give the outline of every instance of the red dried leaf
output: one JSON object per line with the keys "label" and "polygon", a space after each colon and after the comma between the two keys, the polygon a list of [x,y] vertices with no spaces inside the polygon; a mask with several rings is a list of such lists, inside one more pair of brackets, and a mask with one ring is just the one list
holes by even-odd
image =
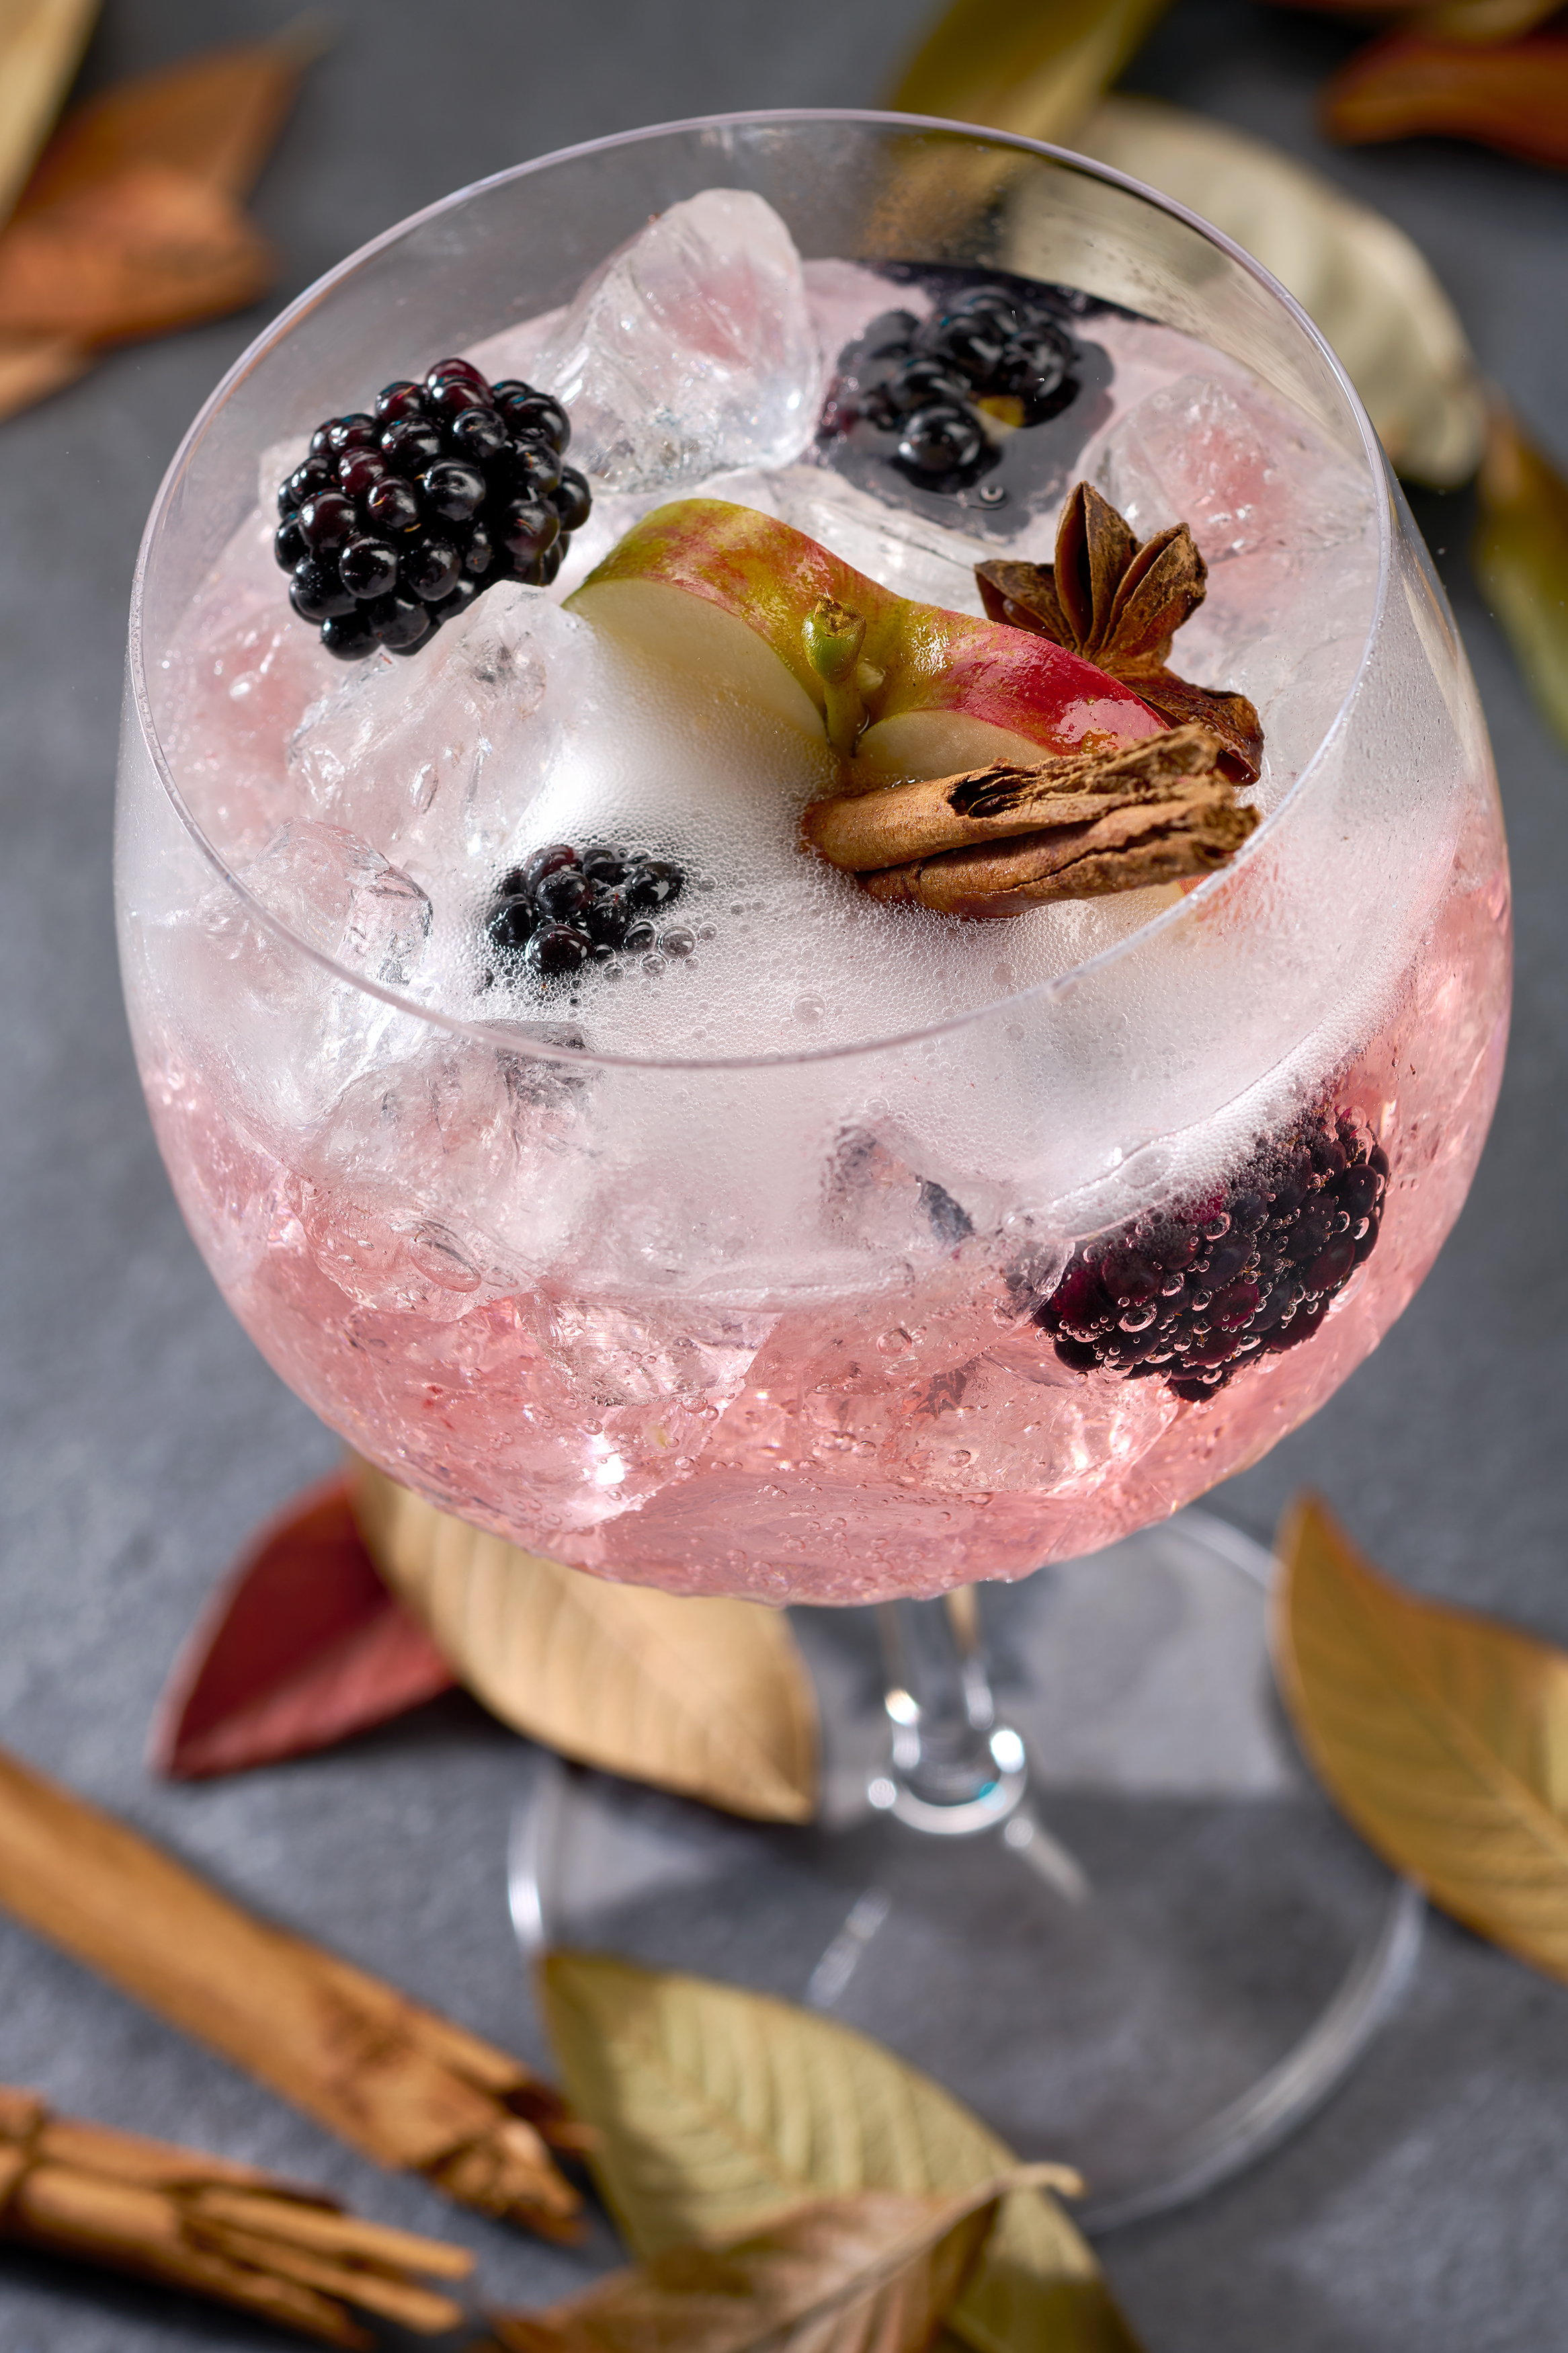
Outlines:
{"label": "red dried leaf", "polygon": [[173,1779],[208,1778],[319,1750],[393,1717],[450,1687],[455,1677],[425,1632],[387,1590],[360,1537],[346,1471],[302,1493],[259,1531],[211,1599],[180,1653],[158,1704],[149,1740],[149,1763]]}

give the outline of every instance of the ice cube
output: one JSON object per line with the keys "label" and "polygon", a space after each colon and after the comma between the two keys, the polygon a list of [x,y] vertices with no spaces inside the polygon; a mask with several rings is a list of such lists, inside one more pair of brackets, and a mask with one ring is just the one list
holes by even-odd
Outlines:
{"label": "ice cube", "polygon": [[1350,468],[1264,397],[1193,373],[1147,396],[1115,420],[1085,455],[1084,470],[1142,539],[1178,521],[1186,521],[1208,565],[1271,549],[1327,548],[1361,536],[1370,509],[1366,491]]}
{"label": "ice cube", "polygon": [[574,459],[601,484],[620,491],[695,482],[723,470],[788,463],[801,454],[816,426],[823,385],[823,360],[797,251],[779,215],[753,192],[714,188],[672,206],[615,254],[589,280],[533,363],[533,376],[555,391],[573,415]]}
{"label": "ice cube", "polygon": [[588,1083],[578,1071],[530,1052],[532,1041],[574,1045],[579,1034],[558,1025],[515,1025],[516,1051],[400,1031],[393,1043],[404,1045],[345,1085],[301,1160],[316,1207],[305,1220],[308,1238],[324,1269],[360,1303],[416,1309],[439,1317],[464,1313],[481,1285],[505,1290],[533,1277],[563,1251],[584,1195],[582,1109]]}
{"label": "ice cube", "polygon": [[551,677],[569,657],[579,628],[538,592],[506,584],[493,589],[411,665],[383,655],[354,672],[308,710],[289,743],[289,768],[315,816],[374,838],[401,855],[444,841],[451,854],[482,856],[497,848],[517,818],[532,780],[547,771],[555,727],[554,712],[537,719]]}
{"label": "ice cube", "polygon": [[241,870],[237,880],[268,912],[321,954],[384,983],[405,986],[422,955],[431,920],[431,903],[421,887],[367,842],[340,826],[299,819],[285,822],[265,851]]}

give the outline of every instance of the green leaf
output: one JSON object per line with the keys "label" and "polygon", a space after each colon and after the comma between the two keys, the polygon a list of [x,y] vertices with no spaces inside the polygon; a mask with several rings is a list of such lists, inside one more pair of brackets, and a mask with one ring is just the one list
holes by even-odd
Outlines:
{"label": "green leaf", "polygon": [[1479,490],[1479,512],[1474,555],[1478,574],[1542,714],[1562,743],[1568,746],[1568,483],[1522,433],[1500,401],[1491,415]]}
{"label": "green leaf", "polygon": [[[646,2257],[684,2242],[722,2242],[763,2227],[806,2199],[879,2188],[914,2194],[963,2190],[1011,2167],[1013,2153],[958,2101],[889,2052],[842,2025],[780,2001],[692,1977],[648,1970],[613,1957],[563,1952],[549,1956],[540,1971],[542,2010],[572,2105],[603,2137],[592,2161],[604,2194],[634,2251]],[[976,2353],[1136,2353],[1136,2341],[1115,2306],[1087,2244],[1049,2195],[1034,2189],[1011,2194],[976,2273],[949,2316],[949,2328]]]}

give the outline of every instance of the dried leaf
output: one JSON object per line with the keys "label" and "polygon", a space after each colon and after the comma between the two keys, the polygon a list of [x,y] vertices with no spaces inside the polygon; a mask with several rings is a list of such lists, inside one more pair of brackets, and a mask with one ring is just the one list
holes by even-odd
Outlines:
{"label": "dried leaf", "polygon": [[[1119,95],[1105,101],[1074,133],[1080,151],[1162,190],[1214,223],[1262,261],[1303,304],[1347,368],[1398,471],[1447,488],[1468,480],[1480,459],[1486,413],[1476,364],[1457,314],[1421,252],[1394,225],[1264,142],[1156,100]],[[1014,265],[1026,270],[1049,251],[1050,222],[1019,209]]]}
{"label": "dried leaf", "polygon": [[675,2247],[538,2315],[496,2316],[492,2322],[501,2344],[512,2353],[656,2353],[677,2345],[686,2353],[922,2353],[973,2269],[995,2221],[998,2198],[1040,2177],[1077,2185],[1060,2168],[1019,2168],[945,2196],[866,2190],[813,2202],[727,2245]]}
{"label": "dried leaf", "polygon": [[348,1474],[340,1472],[297,1497],[258,1534],[214,1596],[181,1652],[160,1700],[149,1742],[149,1764],[170,1778],[193,1780],[317,1751],[379,1724],[451,1687],[451,1668],[382,1581],[358,1532]]}
{"label": "dried leaf", "polygon": [[1479,490],[1479,520],[1474,554],[1478,574],[1511,642],[1514,653],[1546,720],[1564,744],[1568,744],[1568,482],[1525,437],[1500,401],[1491,413]]}
{"label": "dried leaf", "polygon": [[382,1574],[426,1627],[461,1680],[502,1720],[570,1757],[763,1820],[805,1820],[816,1803],[816,1730],[813,1687],[783,1614],[742,1600],[675,1597],[651,1588],[611,1584],[516,1547],[447,1514],[366,1464],[357,1506],[367,1543]]}
{"label": "dried leaf", "polygon": [[0,334],[68,338],[93,343],[167,331],[249,303],[264,292],[275,271],[273,250],[223,190],[166,165],[150,163],[130,165],[109,180],[76,189],[47,206],[22,213],[0,239]]}
{"label": "dried leaf", "polygon": [[135,164],[155,163],[187,174],[237,199],[248,194],[292,104],[304,69],[323,47],[319,30],[305,19],[270,41],[213,51],[117,86],[73,111],[43,155],[25,195],[25,208],[36,210],[111,179]]}
{"label": "dried leaf", "polygon": [[[1562,0],[1449,0],[1449,5],[1433,7],[1430,0],[1380,0],[1376,14],[1419,22],[1424,29],[1458,39],[1483,44],[1511,39],[1557,13]],[[1280,5],[1305,6],[1329,13],[1348,15],[1363,19],[1371,13],[1366,0],[1280,0]]]}
{"label": "dried leaf", "polygon": [[[542,1963],[539,1989],[548,2029],[574,2109],[603,2136],[591,2159],[602,2189],[635,2253],[648,2257],[688,2240],[718,2244],[765,2227],[810,2195],[836,2197],[868,2187],[920,2195],[965,2189],[1008,2168],[1012,2153],[956,2100],[887,2051],[831,2020],[741,1989],[596,1956],[557,1952]],[[975,2274],[949,2316],[949,2327],[977,2353],[1134,2353],[1135,2341],[1111,2300],[1086,2243],[1047,2194],[1030,2189],[1010,2194]]]}
{"label": "dried leaf", "polygon": [[997,6],[994,0],[956,0],[911,59],[889,103],[897,111],[963,121],[1050,142],[1067,138],[1137,48],[1168,4],[1168,0],[1047,0],[1047,4],[1012,9]]}
{"label": "dried leaf", "polygon": [[1277,1545],[1285,1570],[1276,1598],[1275,1647],[1279,1683],[1306,1749],[1334,1801],[1392,1866],[1415,1878],[1442,1908],[1550,1974],[1568,1980],[1568,1655],[1498,1622],[1414,1597],[1375,1571],[1317,1501],[1307,1497],[1288,1511]]}
{"label": "dried leaf", "polygon": [[0,222],[7,217],[43,144],[79,63],[98,11],[99,0],[10,0],[0,17]]}
{"label": "dried leaf", "polygon": [[1426,134],[1465,138],[1545,165],[1568,169],[1568,37],[1544,34],[1494,47],[1416,30],[1400,30],[1360,51],[1331,79],[1322,96],[1321,117],[1329,135],[1344,143],[1365,143]]}
{"label": "dried leaf", "polygon": [[0,420],[30,406],[79,377],[92,365],[92,355],[87,348],[67,338],[34,337],[0,337]]}

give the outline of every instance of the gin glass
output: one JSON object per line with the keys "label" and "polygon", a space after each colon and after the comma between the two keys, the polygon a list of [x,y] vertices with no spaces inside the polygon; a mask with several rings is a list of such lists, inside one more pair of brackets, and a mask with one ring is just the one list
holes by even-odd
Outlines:
{"label": "gin glass", "polygon": [[[1121,174],[1026,142],[908,118],[824,113],[751,116],[637,132],[521,167],[438,204],[351,258],[258,338],[190,428],[153,512],[134,587],[118,824],[118,892],[127,1006],[153,1125],[189,1227],[235,1313],[283,1378],[360,1452],[447,1510],[596,1576],[795,1606],[827,1709],[824,1815],[811,1832],[742,1831],[590,1777],[550,1777],[513,1857],[522,1915],[810,1995],[925,2055],[1014,2135],[1084,2160],[1114,2218],[1192,2191],[1281,2130],[1342,2069],[1410,1952],[1415,1913],[1316,1812],[1262,1694],[1261,1583],[1240,1539],[1179,1510],[1300,1424],[1372,1349],[1422,1280],[1466,1195],[1495,1099],[1507,1027],[1509,892],[1495,784],[1474,690],[1441,590],[1358,400],[1304,314],[1235,246]],[[1069,290],[1091,334],[1180,334],[1247,376],[1310,454],[1295,489],[1265,466],[1231,554],[1231,612],[1306,588],[1335,626],[1271,649],[1279,717],[1258,830],[1233,864],[1185,895],[1062,932],[1049,976],[1018,987],[1005,965],[959,1011],[858,1024],[852,1002],[738,1053],[711,1033],[679,1053],[595,1043],[594,1018],[442,993],[426,944],[530,839],[530,775],[394,768],[374,739],[333,801],[299,753],[301,726],[342,676],[285,609],[256,499],[263,454],[448,352],[472,351],[568,301],[589,270],[662,207],[717,185],[763,195],[808,261],[999,270]],[[960,1968],[971,2022],[943,2062],[932,1991]],[[531,693],[529,656],[503,629],[475,674]],[[1243,1247],[1269,1216],[1313,1241],[1279,1245],[1273,1292]],[[1190,1306],[1177,1354],[1142,1343],[1173,1282]],[[1321,516],[1359,500],[1361,562]],[[275,889],[279,840],[322,870]],[[982,1608],[970,1588],[1061,1567]],[[1215,1873],[1216,1817],[1246,1866]]]}

